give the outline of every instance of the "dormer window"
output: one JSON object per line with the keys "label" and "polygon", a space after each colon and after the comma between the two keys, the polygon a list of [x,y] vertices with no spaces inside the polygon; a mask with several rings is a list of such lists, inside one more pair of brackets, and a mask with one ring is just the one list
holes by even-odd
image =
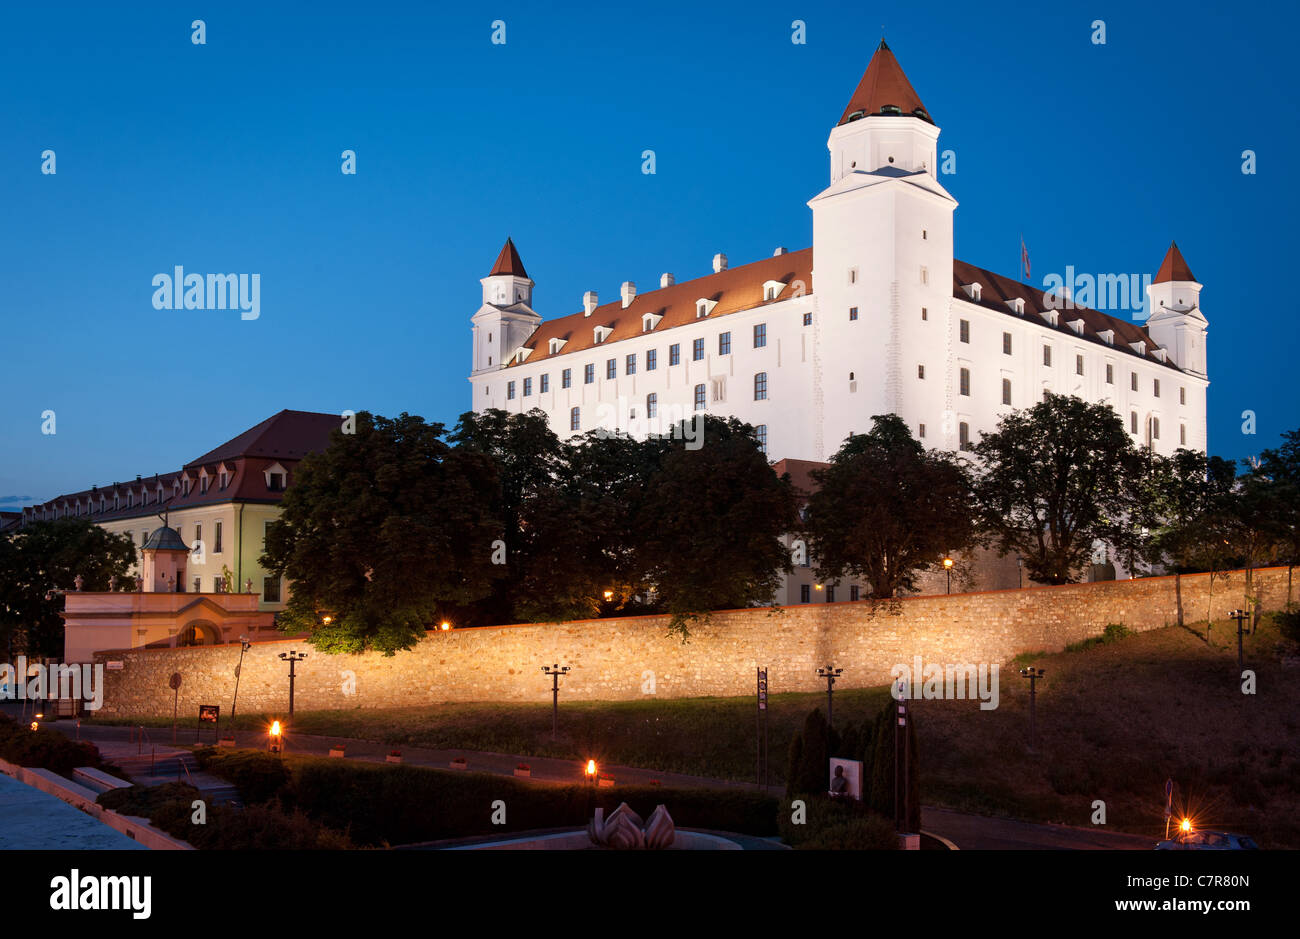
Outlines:
{"label": "dormer window", "polygon": [[643,332],[649,332],[653,330],[663,318],[662,314],[652,313],[647,313],[642,318],[642,326]]}
{"label": "dormer window", "polygon": [[982,285],[978,282],[967,285],[964,285],[963,289],[971,300],[975,302],[980,302],[982,293]]}
{"label": "dormer window", "polygon": [[696,312],[697,318],[702,318],[708,316],[717,305],[717,301],[705,298],[701,298],[696,301]]}
{"label": "dormer window", "polygon": [[1107,344],[1113,346],[1115,334],[1113,330],[1101,330],[1097,335]]}
{"label": "dormer window", "polygon": [[1009,309],[1018,315],[1023,315],[1025,307],[1023,298],[1014,298],[1009,300],[1005,301]]}
{"label": "dormer window", "polygon": [[602,343],[612,332],[612,328],[608,326],[598,326],[593,329],[594,342],[598,344]]}
{"label": "dormer window", "polygon": [[1057,327],[1059,322],[1059,315],[1057,311],[1053,309],[1050,309],[1042,311],[1041,315],[1048,324],[1053,327]]}
{"label": "dormer window", "polygon": [[263,471],[268,490],[275,492],[284,491],[287,486],[287,470],[277,462]]}
{"label": "dormer window", "polygon": [[1067,326],[1079,336],[1083,335],[1085,323],[1081,318],[1067,322]]}
{"label": "dormer window", "polygon": [[1129,344],[1139,356],[1145,357],[1146,353],[1146,343],[1143,341],[1134,342]]}
{"label": "dormer window", "polygon": [[562,338],[551,338],[549,341],[549,354],[553,355],[559,353],[562,348],[566,344],[567,340]]}
{"label": "dormer window", "polygon": [[513,356],[514,364],[520,364],[524,362],[533,351],[530,347],[521,347],[516,350]]}
{"label": "dormer window", "polygon": [[[786,284],[781,281],[770,280],[765,282],[763,286],[764,292],[763,296],[765,301],[771,301],[777,299],[785,288]],[[856,267],[854,270],[856,276]]]}
{"label": "dormer window", "polygon": [[[1167,350],[1161,347],[1152,350],[1152,355],[1163,363],[1167,361]],[[1158,396],[1158,380],[1156,386]]]}

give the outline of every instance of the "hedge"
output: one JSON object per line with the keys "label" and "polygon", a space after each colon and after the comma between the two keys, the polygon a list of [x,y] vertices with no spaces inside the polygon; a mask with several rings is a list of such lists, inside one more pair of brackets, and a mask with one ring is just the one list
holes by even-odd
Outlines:
{"label": "hedge", "polygon": [[[341,831],[359,845],[401,844],[536,829],[585,825],[599,805],[608,812],[624,801],[645,818],[662,802],[679,827],[712,829],[762,836],[776,835],[777,799],[752,790],[684,789],[627,786],[597,789],[582,785],[528,784],[510,777],[297,756],[284,759],[288,779],[277,791],[258,790],[258,799],[277,799],[284,808],[298,810],[325,827]],[[233,783],[249,803],[256,801],[244,786],[260,787],[271,775],[264,763],[280,759],[263,754],[207,749],[198,752],[200,767]],[[505,802],[505,824],[493,824],[494,802]]]}
{"label": "hedge", "polygon": [[96,747],[89,743],[70,740],[60,732],[42,727],[35,731],[19,724],[6,715],[0,714],[0,758],[20,766],[47,769],[66,776],[79,767],[112,768],[103,762]]}

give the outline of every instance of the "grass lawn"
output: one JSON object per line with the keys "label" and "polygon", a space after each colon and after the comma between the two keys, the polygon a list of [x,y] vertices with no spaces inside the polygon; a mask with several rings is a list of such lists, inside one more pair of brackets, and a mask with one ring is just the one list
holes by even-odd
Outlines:
{"label": "grass lawn", "polygon": [[[1104,800],[1108,828],[1153,835],[1163,833],[1164,780],[1176,781],[1176,811],[1189,811],[1201,826],[1243,831],[1268,847],[1300,848],[1300,661],[1267,621],[1247,643],[1247,663],[1257,670],[1257,694],[1243,695],[1235,658],[1235,637],[1220,623],[1208,645],[1202,627],[1172,627],[1092,644],[1074,651],[1021,657],[1002,666],[999,708],[983,712],[976,701],[915,701],[914,706],[924,802],[969,811],[1088,826],[1097,800]],[[565,702],[561,694],[559,737],[551,741],[551,704],[439,704],[416,708],[305,712],[294,715],[294,732],[361,738],[397,745],[454,748],[582,759],[738,780],[753,780],[755,715],[753,698],[650,699],[626,702]],[[825,693],[771,695],[769,727],[772,782],[784,782],[788,744],[811,708],[825,706]],[[885,688],[835,692],[836,725],[874,717],[889,695]],[[1030,663],[1047,670],[1037,698],[1038,752],[1027,753],[1028,683],[1017,670]],[[272,715],[240,715],[238,727],[264,728]],[[118,723],[170,724],[168,717]]]}

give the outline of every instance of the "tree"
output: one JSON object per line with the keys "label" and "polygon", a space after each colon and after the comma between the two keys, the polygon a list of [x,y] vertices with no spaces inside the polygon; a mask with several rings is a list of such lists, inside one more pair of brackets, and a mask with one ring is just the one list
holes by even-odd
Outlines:
{"label": "tree", "polygon": [[[479,412],[465,412],[448,438],[459,453],[475,454],[489,461],[495,469],[490,497],[483,508],[488,515],[499,520],[500,529],[494,539],[499,541],[494,574],[495,590],[462,612],[477,622],[491,623],[515,622],[521,617],[517,607],[528,606],[538,597],[528,576],[532,562],[533,535],[524,531],[525,516],[544,495],[549,498],[562,468],[565,453],[563,444],[553,432],[543,410],[512,415],[498,408]],[[543,609],[557,608],[541,597]]]}
{"label": "tree", "polygon": [[1274,522],[1280,557],[1288,566],[1287,595],[1287,610],[1292,606],[1292,587],[1294,566],[1300,561],[1300,430],[1284,432],[1282,445],[1275,449],[1264,449],[1254,473],[1269,481],[1274,494]]}
{"label": "tree", "polygon": [[1089,559],[1095,542],[1115,535],[1115,521],[1125,516],[1133,475],[1140,472],[1139,457],[1118,415],[1108,404],[1090,404],[1077,397],[1051,394],[1042,402],[1002,417],[996,431],[986,434],[974,449],[984,467],[975,484],[976,504],[981,523],[1004,553],[1015,552],[1022,556],[1030,578],[1055,584],[1071,582]]}
{"label": "tree", "polygon": [[490,593],[496,569],[491,563],[492,542],[500,536],[501,524],[489,511],[500,489],[493,460],[478,451],[450,447],[443,438],[445,427],[404,413],[394,420],[359,411],[352,434],[334,431],[327,449],[307,456],[298,466],[295,484],[285,493],[280,519],[268,528],[263,566],[292,581],[292,594],[278,620],[287,631],[308,631],[313,646],[324,652],[357,652],[372,648],[389,655],[412,646],[445,608],[479,601]]}
{"label": "tree", "polygon": [[651,612],[655,607],[646,600],[651,588],[641,564],[643,531],[636,525],[651,481],[659,469],[667,444],[656,438],[638,441],[624,435],[596,431],[564,444],[555,479],[524,506],[521,518],[521,532],[526,556],[514,606],[517,616],[528,621],[561,621],[623,611]]}
{"label": "tree", "polygon": [[73,591],[78,574],[83,578],[82,590],[107,592],[116,577],[115,588],[124,591],[134,588],[127,575],[136,558],[135,547],[127,536],[113,534],[84,518],[37,522],[0,535],[0,634],[9,648],[30,656],[62,657],[64,644],[63,599],[56,591]]}
{"label": "tree", "polygon": [[817,577],[831,582],[854,575],[868,581],[871,597],[883,599],[916,589],[916,574],[949,552],[963,550],[973,543],[975,530],[970,509],[971,484],[965,467],[952,454],[923,448],[896,414],[872,417],[873,427],[868,433],[851,435],[831,459],[828,469],[812,472],[818,488],[809,498],[806,520],[810,554],[818,561]]}
{"label": "tree", "polygon": [[[869,796],[864,781],[864,798],[868,798],[870,808],[886,818],[895,819],[895,788],[903,785],[902,775],[896,775],[898,743],[896,717],[897,701],[890,699],[877,716],[872,737],[873,744]],[[916,715],[909,709],[906,731],[907,773],[905,802],[908,817],[904,820],[906,832],[919,832],[921,809],[919,767],[915,727]]]}
{"label": "tree", "polygon": [[789,554],[780,537],[794,528],[796,517],[792,487],[787,479],[777,477],[758,445],[753,428],[734,419],[704,418],[700,447],[689,450],[681,433],[669,442],[660,467],[649,483],[635,523],[642,536],[639,565],[671,618],[669,629],[685,638],[689,635],[688,623],[710,611],[772,602],[782,573],[792,570]]}

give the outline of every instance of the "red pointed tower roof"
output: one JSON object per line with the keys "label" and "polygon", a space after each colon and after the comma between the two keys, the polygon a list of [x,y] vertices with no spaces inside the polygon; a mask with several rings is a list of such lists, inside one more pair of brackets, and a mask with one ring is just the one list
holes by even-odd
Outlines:
{"label": "red pointed tower roof", "polygon": [[846,108],[839,124],[845,124],[852,119],[881,114],[883,109],[888,108],[884,113],[893,115],[919,118],[933,124],[932,119],[883,38]]}
{"label": "red pointed tower roof", "polygon": [[1177,281],[1197,282],[1175,241],[1171,245],[1163,261],[1153,282],[1158,283]]}
{"label": "red pointed tower roof", "polygon": [[522,263],[520,256],[509,236],[488,276],[511,275],[523,278],[528,276]]}

